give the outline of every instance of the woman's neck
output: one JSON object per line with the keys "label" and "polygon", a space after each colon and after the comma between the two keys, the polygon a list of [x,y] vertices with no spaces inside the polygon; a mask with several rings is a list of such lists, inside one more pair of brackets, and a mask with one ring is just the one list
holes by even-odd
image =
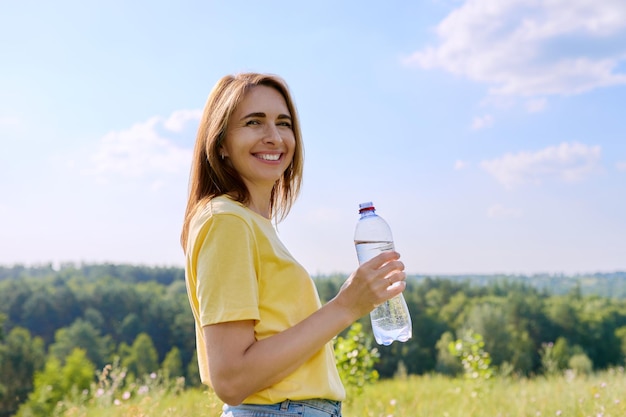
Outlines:
{"label": "woman's neck", "polygon": [[266,218],[269,219],[271,218],[271,190],[264,192],[249,190],[250,198],[247,206],[249,209]]}

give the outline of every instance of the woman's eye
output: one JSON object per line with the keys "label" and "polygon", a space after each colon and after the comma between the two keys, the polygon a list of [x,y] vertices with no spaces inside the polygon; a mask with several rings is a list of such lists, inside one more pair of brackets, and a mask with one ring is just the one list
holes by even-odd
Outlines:
{"label": "woman's eye", "polygon": [[258,125],[261,123],[257,120],[253,119],[252,120],[248,120],[245,125],[248,126],[254,125]]}
{"label": "woman's eye", "polygon": [[277,125],[279,126],[291,128],[292,126],[292,124],[290,122],[286,121],[281,121],[283,122],[278,122]]}

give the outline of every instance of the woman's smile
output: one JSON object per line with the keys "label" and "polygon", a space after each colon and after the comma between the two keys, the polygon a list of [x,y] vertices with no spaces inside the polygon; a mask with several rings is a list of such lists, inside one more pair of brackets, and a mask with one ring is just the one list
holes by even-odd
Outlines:
{"label": "woman's smile", "polygon": [[277,154],[271,154],[263,153],[262,153],[255,154],[256,157],[263,160],[268,161],[278,161],[280,158],[282,154],[283,153]]}

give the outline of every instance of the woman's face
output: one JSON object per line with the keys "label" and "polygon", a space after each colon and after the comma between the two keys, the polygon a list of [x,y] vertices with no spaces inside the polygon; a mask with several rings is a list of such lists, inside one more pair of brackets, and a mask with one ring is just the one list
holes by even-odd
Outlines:
{"label": "woman's face", "polygon": [[276,89],[267,86],[259,85],[251,88],[237,107],[228,120],[225,138],[220,151],[238,172],[251,193],[254,188],[272,188],[281,177],[292,161],[296,145],[292,125],[291,115],[283,97]]}

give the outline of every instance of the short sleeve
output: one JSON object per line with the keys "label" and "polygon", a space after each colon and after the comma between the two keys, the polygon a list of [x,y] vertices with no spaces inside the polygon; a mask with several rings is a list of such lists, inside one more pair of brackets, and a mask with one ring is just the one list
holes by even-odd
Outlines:
{"label": "short sleeve", "polygon": [[207,229],[197,259],[197,293],[201,326],[225,322],[243,320],[259,320],[259,303],[257,274],[258,256],[254,234],[249,224],[243,219],[238,216],[230,214],[218,214],[210,218],[206,224]]}

